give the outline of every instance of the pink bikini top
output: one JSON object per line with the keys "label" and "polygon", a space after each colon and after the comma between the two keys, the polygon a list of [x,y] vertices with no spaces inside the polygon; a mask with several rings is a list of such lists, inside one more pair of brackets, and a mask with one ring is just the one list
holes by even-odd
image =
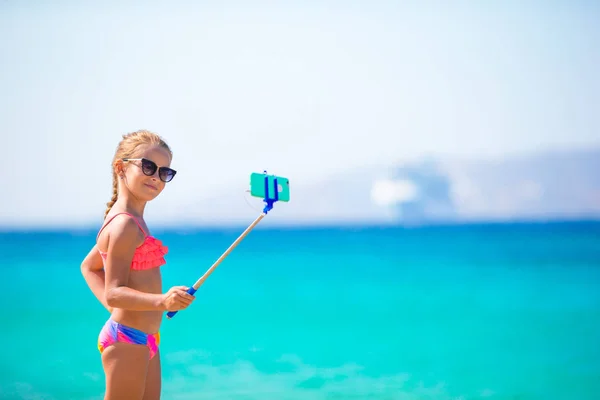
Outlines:
{"label": "pink bikini top", "polygon": [[[107,221],[98,233],[97,238],[105,227],[118,215],[125,214],[133,218],[145,237],[144,242],[136,248],[132,261],[131,268],[133,270],[145,270],[159,267],[167,263],[164,258],[168,251],[168,248],[163,245],[161,241],[147,234],[141,226],[137,219],[129,213],[124,212],[122,213],[117,213]],[[99,250],[101,257],[105,261],[108,254]]]}

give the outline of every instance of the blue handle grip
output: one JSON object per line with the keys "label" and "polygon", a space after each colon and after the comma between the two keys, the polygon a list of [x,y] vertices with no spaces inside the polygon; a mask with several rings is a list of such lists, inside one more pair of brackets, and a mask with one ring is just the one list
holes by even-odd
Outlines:
{"label": "blue handle grip", "polygon": [[[175,316],[175,314],[179,311],[171,311],[167,313],[167,318],[170,319]],[[188,294],[193,295],[196,291],[196,290],[192,285],[187,291]]]}

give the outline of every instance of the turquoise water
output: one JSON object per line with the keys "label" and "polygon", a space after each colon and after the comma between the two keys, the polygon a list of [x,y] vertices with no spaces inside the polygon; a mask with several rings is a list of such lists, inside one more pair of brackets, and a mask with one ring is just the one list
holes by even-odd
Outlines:
{"label": "turquoise water", "polygon": [[[255,229],[202,286],[193,307],[164,322],[162,330],[163,399],[361,399],[426,400],[434,399],[589,400],[600,399],[600,223],[559,223],[398,228]],[[1,269],[0,296],[5,312],[1,328],[0,399],[102,399],[104,381],[95,339],[108,316],[87,288],[79,271],[80,262],[93,243],[95,231],[0,233]],[[241,233],[241,229],[155,233],[169,246],[168,264],[163,268],[165,289],[173,285],[191,285]]]}

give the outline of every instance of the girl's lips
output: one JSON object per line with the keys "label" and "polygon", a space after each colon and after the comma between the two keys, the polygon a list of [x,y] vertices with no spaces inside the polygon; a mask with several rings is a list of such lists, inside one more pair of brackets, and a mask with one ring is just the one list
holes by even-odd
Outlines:
{"label": "girl's lips", "polygon": [[154,190],[158,190],[158,188],[152,185],[148,184],[143,184],[146,186]]}

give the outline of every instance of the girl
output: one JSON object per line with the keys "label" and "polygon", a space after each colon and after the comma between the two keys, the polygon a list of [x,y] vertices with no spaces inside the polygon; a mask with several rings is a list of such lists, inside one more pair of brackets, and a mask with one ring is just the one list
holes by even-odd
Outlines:
{"label": "girl", "polygon": [[99,334],[98,345],[106,378],[106,388],[105,399],[149,400],[161,398],[161,373],[159,349],[159,329],[164,311],[174,311],[186,309],[196,297],[186,293],[187,286],[174,286],[163,295],[160,268],[165,262],[166,247],[158,239],[151,236],[143,218],[146,203],[156,198],[177,173],[170,168],[172,153],[168,145],[156,134],[143,130],[124,135],[117,148],[112,162],[113,186],[113,196],[107,204],[104,223],[97,235],[96,243],[82,263],[81,271],[92,292],[111,314]]}

